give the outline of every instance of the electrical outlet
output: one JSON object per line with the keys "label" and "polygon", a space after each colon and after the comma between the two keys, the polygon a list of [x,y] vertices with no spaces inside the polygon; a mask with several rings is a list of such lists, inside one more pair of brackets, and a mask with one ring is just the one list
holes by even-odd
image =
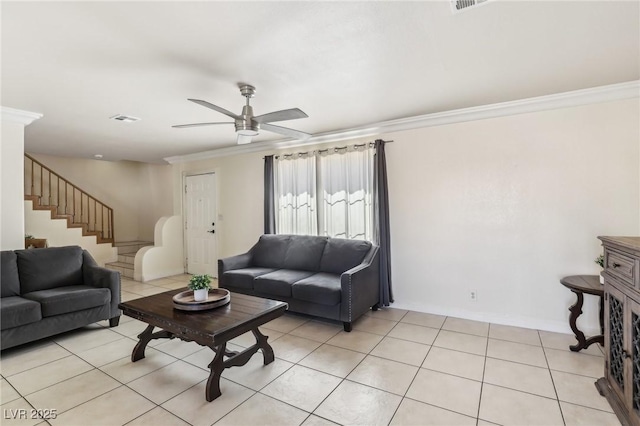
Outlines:
{"label": "electrical outlet", "polygon": [[478,297],[477,290],[470,290],[469,293],[470,300],[476,302]]}

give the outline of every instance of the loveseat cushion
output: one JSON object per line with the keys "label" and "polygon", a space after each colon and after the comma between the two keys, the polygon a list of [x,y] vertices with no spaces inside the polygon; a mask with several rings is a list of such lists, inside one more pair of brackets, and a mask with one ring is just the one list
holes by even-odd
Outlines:
{"label": "loveseat cushion", "polygon": [[14,251],[2,251],[0,255],[0,272],[1,276],[0,287],[0,297],[20,296],[20,285],[17,264],[17,256]]}
{"label": "loveseat cushion", "polygon": [[40,303],[43,317],[48,317],[88,309],[105,305],[110,303],[111,299],[111,293],[109,289],[105,288],[98,288],[82,285],[76,286],[67,286],[31,292],[23,295],[23,297]]}
{"label": "loveseat cushion", "polygon": [[341,280],[340,275],[331,273],[324,273],[320,272],[310,276],[294,283],[292,287],[292,294],[293,298],[310,302],[315,303],[332,306],[339,304],[341,301]]}
{"label": "loveseat cushion", "polygon": [[340,274],[360,264],[372,246],[371,242],[362,240],[355,240],[336,238],[329,238],[324,249],[320,265],[320,271],[329,273]]}
{"label": "loveseat cushion", "polygon": [[314,274],[314,272],[282,269],[276,271],[263,275],[257,277],[254,281],[254,289],[258,292],[275,296],[290,297],[292,296],[291,286],[298,281]]}
{"label": "loveseat cushion", "polygon": [[0,312],[1,330],[12,328],[36,322],[42,319],[40,303],[17,296],[12,296],[10,297],[4,297],[0,299]]}
{"label": "loveseat cushion", "polygon": [[74,286],[83,284],[82,268],[83,258],[82,249],[77,246],[68,246],[39,249],[21,250],[16,251],[18,263],[18,270],[22,294],[64,286]]}
{"label": "loveseat cushion", "polygon": [[252,249],[252,266],[271,268],[282,268],[287,251],[291,236],[287,235],[278,235],[268,234],[266,235],[262,235],[257,243]]}
{"label": "loveseat cushion", "polygon": [[288,245],[282,268],[295,270],[318,271],[323,251],[328,237],[316,236],[292,236]]}
{"label": "loveseat cushion", "polygon": [[224,276],[225,286],[248,289],[253,289],[254,278],[274,271],[277,269],[271,268],[250,267],[252,268],[247,268],[232,270],[224,272]]}

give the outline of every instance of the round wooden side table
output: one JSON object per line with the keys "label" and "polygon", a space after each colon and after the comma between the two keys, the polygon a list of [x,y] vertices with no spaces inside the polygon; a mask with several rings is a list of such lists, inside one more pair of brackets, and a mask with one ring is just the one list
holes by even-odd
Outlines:
{"label": "round wooden side table", "polygon": [[[604,344],[603,311],[603,286],[599,280],[599,276],[595,275],[576,275],[564,277],[560,280],[561,284],[570,289],[577,296],[577,300],[575,304],[569,308],[570,313],[569,324],[579,342],[575,345],[570,346],[570,350],[576,352],[588,348],[591,344],[596,343]],[[577,328],[576,323],[577,318],[582,314],[583,298],[583,294],[589,294],[599,296],[600,300],[600,307],[599,318],[601,334],[586,339],[584,333]]]}

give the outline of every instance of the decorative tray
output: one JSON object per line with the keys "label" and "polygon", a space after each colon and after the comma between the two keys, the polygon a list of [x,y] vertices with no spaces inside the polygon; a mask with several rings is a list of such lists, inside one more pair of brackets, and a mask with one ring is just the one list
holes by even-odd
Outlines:
{"label": "decorative tray", "polygon": [[210,289],[208,295],[208,299],[204,301],[194,301],[194,292],[190,290],[179,293],[173,296],[173,304],[175,309],[187,311],[197,311],[213,309],[225,305],[229,303],[230,299],[230,292],[225,289],[216,288],[214,289]]}

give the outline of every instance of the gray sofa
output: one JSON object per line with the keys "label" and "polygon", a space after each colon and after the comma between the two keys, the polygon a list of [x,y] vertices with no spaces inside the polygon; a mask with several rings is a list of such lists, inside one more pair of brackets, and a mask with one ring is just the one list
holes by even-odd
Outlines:
{"label": "gray sofa", "polygon": [[379,298],[379,264],[378,247],[367,241],[312,236],[290,235],[263,235],[247,253],[219,260],[218,286],[233,291],[288,302],[290,311],[342,321],[345,331],[351,331],[352,322],[370,309],[377,310]]}
{"label": "gray sofa", "polygon": [[108,318],[111,327],[118,326],[121,311],[117,308],[120,301],[120,276],[118,272],[99,267],[88,252],[77,246],[9,251],[1,251],[0,341],[2,350],[84,326]]}

